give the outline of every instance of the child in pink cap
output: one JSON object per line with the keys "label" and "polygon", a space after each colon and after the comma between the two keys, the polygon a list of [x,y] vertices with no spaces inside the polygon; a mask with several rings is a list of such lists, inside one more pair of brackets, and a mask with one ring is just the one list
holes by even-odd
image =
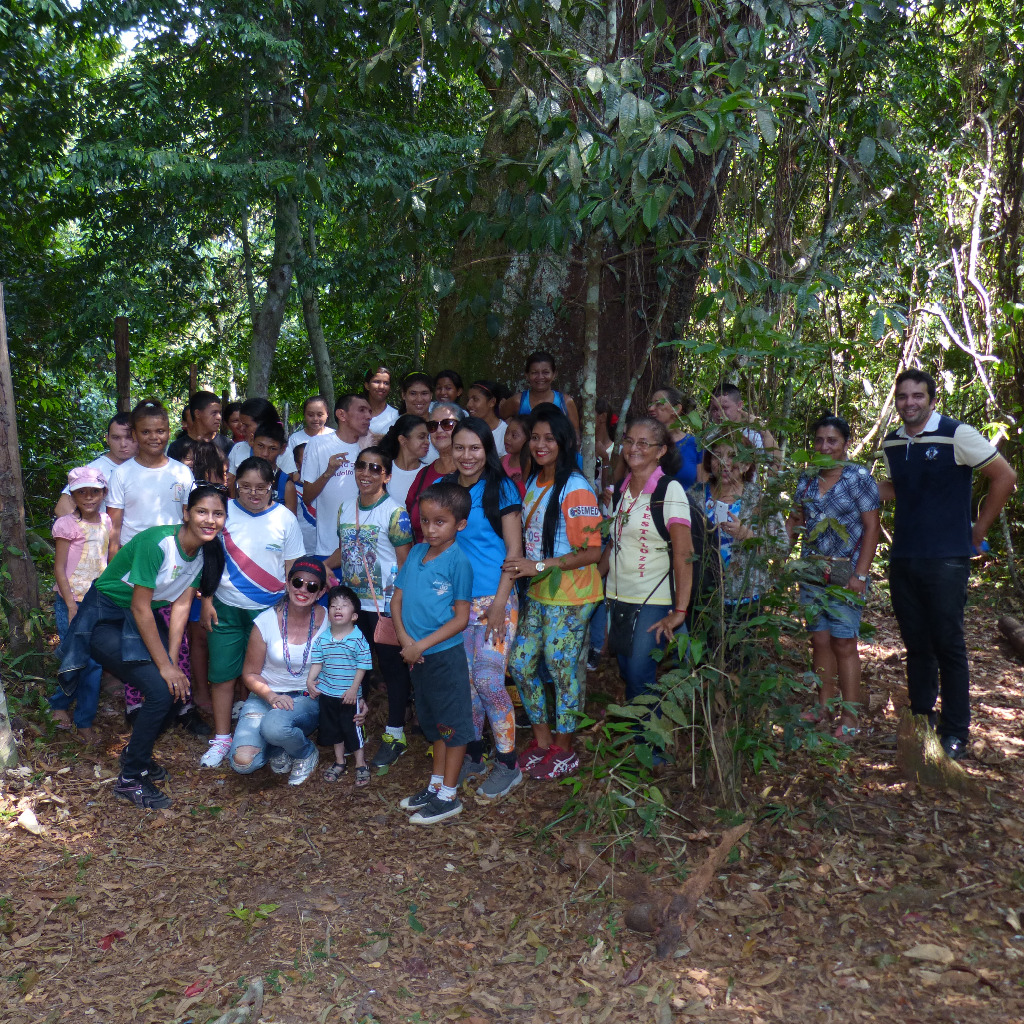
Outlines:
{"label": "child in pink cap", "polygon": [[[101,510],[107,491],[107,480],[99,470],[90,466],[73,468],[68,477],[68,486],[77,511],[56,519],[52,531],[56,549],[55,566],[55,616],[59,636],[63,641],[78,611],[78,606],[94,581],[107,566],[112,528],[111,518]],[[98,704],[102,668],[91,660],[88,668],[81,673],[77,689],[70,695],[59,689],[49,700],[52,716],[59,729],[70,729],[73,723],[84,742],[93,743],[96,737],[92,727]],[[68,712],[73,702],[75,706],[73,720]]]}

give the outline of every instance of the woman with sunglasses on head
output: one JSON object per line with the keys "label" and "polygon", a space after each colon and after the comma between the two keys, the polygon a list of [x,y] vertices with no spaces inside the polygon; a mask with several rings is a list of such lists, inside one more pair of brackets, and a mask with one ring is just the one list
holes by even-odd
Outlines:
{"label": "woman with sunglasses on head", "polygon": [[236,479],[237,497],[229,502],[227,521],[222,538],[226,557],[223,574],[216,595],[204,598],[199,622],[208,635],[208,672],[213,704],[214,735],[200,761],[201,767],[219,767],[231,747],[231,717],[235,682],[241,675],[253,622],[262,611],[278,602],[285,592],[285,579],[295,559],[303,557],[306,549],[296,517],[283,505],[273,501],[274,468],[266,459],[253,456],[240,463]]}
{"label": "woman with sunglasses on head", "polygon": [[[519,768],[532,778],[554,780],[577,771],[580,759],[573,749],[573,736],[584,707],[580,655],[587,640],[589,621],[604,592],[597,566],[602,550],[601,526],[602,518],[594,491],[577,466],[578,443],[570,420],[551,403],[536,407],[530,421],[531,468],[522,510],[526,556],[506,558],[503,569],[515,579],[530,579],[525,616],[521,618],[509,668],[533,728],[533,738],[519,758]],[[549,722],[542,661],[554,683],[556,719],[554,735]]]}
{"label": "woman with sunglasses on head", "polygon": [[380,767],[392,764],[407,748],[404,725],[411,684],[409,669],[402,657],[390,616],[390,605],[396,577],[412,546],[413,540],[408,511],[388,494],[387,487],[392,471],[392,461],[380,445],[364,448],[356,459],[354,473],[359,495],[342,503],[337,526],[340,547],[325,561],[328,567],[335,570],[342,584],[351,588],[360,599],[359,628],[375,655],[386,686],[388,701],[388,720],[382,742],[370,764]]}
{"label": "woman with sunglasses on head", "polygon": [[470,385],[466,403],[470,415],[481,418],[490,429],[499,459],[506,454],[504,439],[507,427],[505,421],[501,419],[498,412],[501,402],[507,395],[507,391],[497,383],[491,380],[476,380]]}
{"label": "woman with sunglasses on head", "polygon": [[295,559],[287,576],[284,597],[255,618],[245,655],[241,678],[250,692],[240,712],[229,754],[230,767],[240,774],[251,774],[269,763],[273,774],[289,774],[288,784],[298,786],[305,782],[315,769],[320,757],[311,737],[319,722],[319,702],[306,691],[313,644],[330,627],[326,610],[316,602],[326,587],[326,571],[321,561],[305,556]]}
{"label": "woman with sunglasses on head", "polygon": [[389,495],[404,508],[409,489],[426,462],[429,449],[429,435],[426,421],[411,414],[405,414],[397,419],[378,443],[392,461],[391,477],[387,487]]}
{"label": "woman with sunglasses on head", "polygon": [[[73,692],[78,672],[87,667],[89,657],[143,695],[128,744],[121,755],[121,771],[113,789],[115,796],[140,808],[168,808],[173,801],[153,784],[166,778],[166,771],[152,760],[153,747],[177,701],[187,700],[191,689],[188,676],[178,667],[178,655],[196,586],[206,595],[216,588],[223,567],[223,554],[218,538],[226,518],[226,495],[222,489],[200,483],[189,493],[180,524],[150,527],[138,533],[118,551],[84,597],[62,647],[59,676],[66,691]],[[155,612],[169,607],[169,625]]]}
{"label": "woman with sunglasses on head", "polygon": [[[434,403],[427,418],[427,429],[436,455],[418,474],[409,489],[406,499],[406,507],[410,517],[415,543],[423,543],[423,538],[419,520],[419,496],[426,488],[439,479],[452,473],[457,469],[452,452],[452,433],[466,413],[461,407],[453,403]],[[432,458],[429,451],[427,458]]]}

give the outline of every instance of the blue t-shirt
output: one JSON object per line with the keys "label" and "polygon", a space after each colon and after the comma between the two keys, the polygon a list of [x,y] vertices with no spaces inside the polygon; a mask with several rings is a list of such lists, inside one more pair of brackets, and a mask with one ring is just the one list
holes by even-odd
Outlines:
{"label": "blue t-shirt", "polygon": [[687,435],[675,443],[681,459],[681,467],[675,477],[685,490],[693,486],[697,479],[698,468],[701,464],[702,454],[696,439],[693,435]]}
{"label": "blue t-shirt", "polygon": [[[485,482],[482,478],[469,489],[472,504],[466,528],[459,533],[457,543],[469,560],[473,571],[473,598],[491,596],[497,592],[501,577],[501,568],[506,555],[506,548],[503,536],[495,532],[484,511],[483,502]],[[502,484],[499,495],[498,510],[500,516],[513,512],[520,512],[522,504],[518,490],[511,480],[506,479]]]}
{"label": "blue t-shirt", "polygon": [[[452,619],[455,601],[471,601],[473,592],[473,569],[469,560],[456,542],[436,557],[424,563],[423,559],[430,549],[426,543],[414,545],[400,570],[395,583],[395,590],[402,592],[401,620],[405,630],[414,641],[422,640]],[[426,654],[437,653],[461,645],[464,639],[460,633],[426,650]]]}
{"label": "blue t-shirt", "polygon": [[315,682],[317,689],[328,696],[342,697],[351,686],[358,670],[372,671],[372,657],[366,640],[359,628],[353,628],[348,635],[339,639],[334,638],[329,628],[321,633],[314,642],[309,663],[323,666]]}

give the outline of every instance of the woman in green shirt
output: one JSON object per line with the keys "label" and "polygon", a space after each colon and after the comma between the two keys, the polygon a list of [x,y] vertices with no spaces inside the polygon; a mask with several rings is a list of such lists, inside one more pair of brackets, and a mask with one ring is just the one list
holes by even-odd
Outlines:
{"label": "woman in green shirt", "polygon": [[[178,652],[196,588],[211,595],[223,572],[224,554],[218,539],[225,523],[227,498],[224,488],[202,483],[191,490],[181,525],[156,526],[140,532],[121,548],[85,596],[64,646],[59,676],[64,687],[76,685],[78,673],[88,655],[121,680],[143,692],[144,703],[134,723],[132,735],[121,757],[121,772],[114,789],[115,796],[143,809],[170,807],[172,800],[153,784],[166,778],[166,771],[152,760],[153,746],[175,701],[189,697],[190,680],[177,666]],[[154,613],[154,608],[171,607],[169,628]]]}

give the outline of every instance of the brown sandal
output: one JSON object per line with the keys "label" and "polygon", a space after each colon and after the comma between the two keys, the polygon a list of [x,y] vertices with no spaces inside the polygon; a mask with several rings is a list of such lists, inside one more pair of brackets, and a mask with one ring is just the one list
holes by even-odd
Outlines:
{"label": "brown sandal", "polygon": [[368,766],[364,765],[356,767],[355,778],[355,788],[361,788],[370,785],[371,774]]}

